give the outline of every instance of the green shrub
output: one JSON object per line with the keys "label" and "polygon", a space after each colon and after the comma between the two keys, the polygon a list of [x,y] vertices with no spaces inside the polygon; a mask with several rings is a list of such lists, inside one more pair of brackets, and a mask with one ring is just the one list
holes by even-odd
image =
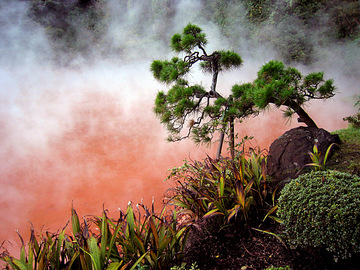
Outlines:
{"label": "green shrub", "polygon": [[279,198],[279,206],[277,214],[283,221],[285,238],[292,247],[321,247],[332,253],[336,262],[340,258],[344,259],[349,257],[354,253],[360,252],[360,178],[354,175],[329,170],[327,171],[311,172],[303,175],[293,180],[284,187]]}

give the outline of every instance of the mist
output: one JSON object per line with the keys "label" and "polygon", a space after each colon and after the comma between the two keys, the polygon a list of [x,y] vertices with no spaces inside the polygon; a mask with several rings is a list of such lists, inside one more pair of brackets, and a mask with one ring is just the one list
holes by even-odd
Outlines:
{"label": "mist", "polygon": [[[72,204],[80,215],[100,215],[103,208],[109,209],[110,215],[115,216],[118,208],[125,208],[128,201],[138,202],[143,198],[148,204],[153,198],[160,207],[163,194],[173,183],[164,182],[168,169],[181,165],[184,159],[203,159],[207,154],[214,155],[215,142],[212,147],[196,146],[189,140],[175,143],[166,142],[167,133],[152,111],[153,103],[158,91],[167,88],[152,78],[149,67],[152,60],[172,57],[168,46],[170,37],[190,22],[198,24],[208,36],[210,50],[231,48],[239,52],[244,60],[242,69],[219,76],[219,89],[225,93],[229,92],[233,84],[252,81],[261,65],[271,59],[277,59],[277,53],[270,47],[248,36],[248,28],[241,26],[243,6],[239,5],[233,8],[239,18],[239,24],[230,28],[226,37],[216,25],[205,18],[203,1],[178,1],[169,1],[170,16],[161,17],[139,2],[125,5],[117,1],[101,1],[105,16],[103,35],[100,41],[95,39],[90,32],[80,31],[76,35],[83,50],[79,53],[70,48],[68,44],[57,44],[50,39],[44,26],[29,17],[30,1],[3,1],[0,5],[0,96],[1,103],[0,112],[0,241],[8,240],[6,247],[10,250],[20,242],[15,229],[27,239],[32,224],[38,232],[47,230],[54,231],[61,229],[70,217],[70,209]],[[359,94],[359,78],[351,74],[347,54],[354,49],[349,45],[331,44],[321,61],[316,61],[310,66],[296,66],[305,72],[324,70],[326,77],[334,79],[338,92],[334,98],[325,102],[313,102],[306,108],[319,126],[331,131],[348,126],[341,118],[355,113],[354,96]],[[270,110],[255,118],[250,118],[236,127],[240,137],[254,135],[254,144],[265,148],[285,131],[298,125],[294,119],[290,125],[286,125],[279,110]],[[207,77],[195,72],[190,77],[206,86],[212,84]],[[359,61],[352,61],[351,68],[358,70]]]}

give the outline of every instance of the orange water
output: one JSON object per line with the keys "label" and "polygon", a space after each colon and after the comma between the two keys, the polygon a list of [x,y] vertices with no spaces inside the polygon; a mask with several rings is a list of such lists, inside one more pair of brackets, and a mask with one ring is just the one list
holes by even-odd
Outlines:
{"label": "orange water", "polygon": [[[103,208],[110,210],[110,216],[116,216],[118,207],[124,209],[128,201],[139,202],[144,197],[145,204],[149,205],[153,196],[157,205],[161,204],[163,194],[173,183],[163,181],[170,168],[181,165],[184,158],[201,159],[207,154],[214,155],[216,143],[212,149],[196,146],[189,140],[171,144],[165,141],[166,133],[151,111],[151,102],[140,101],[133,107],[131,113],[122,108],[119,98],[106,93],[94,92],[86,95],[79,101],[72,103],[70,116],[72,117],[71,125],[67,125],[49,137],[46,146],[22,153],[10,146],[1,152],[1,176],[2,197],[0,201],[0,240],[10,240],[13,246],[7,242],[3,245],[17,254],[19,242],[15,230],[19,230],[27,242],[29,235],[30,222],[34,225],[37,232],[49,230],[54,232],[64,226],[70,217],[70,210],[72,203],[80,216],[91,214],[100,215]],[[236,127],[241,137],[247,135],[254,135],[256,139],[251,142],[266,149],[271,142],[288,129],[298,125],[295,120],[291,126],[285,126],[279,111],[265,114],[257,118],[251,118]],[[330,122],[322,121],[328,126],[340,128],[346,125],[341,119],[334,119]],[[6,127],[10,124],[2,118],[2,134],[4,141],[8,135]],[[318,117],[319,122],[323,119]]]}

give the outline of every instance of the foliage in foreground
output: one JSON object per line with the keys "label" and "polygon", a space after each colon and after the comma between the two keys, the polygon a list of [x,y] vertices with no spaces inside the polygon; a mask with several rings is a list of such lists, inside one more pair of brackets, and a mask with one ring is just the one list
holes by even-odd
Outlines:
{"label": "foliage in foreground", "polygon": [[[171,215],[166,215],[166,207],[159,214],[155,214],[153,204],[151,212],[142,204],[136,204],[136,211],[130,202],[125,213],[121,212],[118,220],[109,219],[105,210],[102,217],[92,217],[86,220],[81,224],[76,211],[72,209],[71,221],[72,233],[68,234],[64,228],[58,235],[47,232],[43,235],[36,237],[33,229],[30,240],[26,247],[22,239],[22,246],[19,260],[10,255],[6,250],[0,255],[0,259],[7,263],[7,269],[93,269],[122,269],[168,269],[175,261],[181,261],[189,227],[179,227],[175,212]],[[95,224],[95,229],[90,228]]]}
{"label": "foliage in foreground", "polygon": [[333,254],[335,260],[349,258],[354,253],[360,252],[360,178],[354,175],[329,170],[325,171],[311,172],[300,176],[289,183],[284,187],[279,198],[279,207],[277,214],[283,222],[284,228],[284,234],[287,240],[292,247],[302,246],[303,247],[322,247]]}
{"label": "foliage in foreground", "polygon": [[271,216],[269,215],[277,209],[271,203],[271,196],[268,192],[265,169],[266,163],[266,156],[260,151],[252,149],[248,158],[246,158],[244,152],[237,156],[234,160],[223,158],[218,160],[214,160],[209,157],[202,162],[197,161],[190,163],[187,162],[181,167],[173,169],[169,177],[171,179],[178,182],[178,186],[170,191],[168,195],[169,203],[179,208],[179,213],[187,216],[190,222],[198,221],[204,219],[212,219],[214,223],[219,222],[218,229],[224,228],[230,224],[236,224],[241,225],[237,228],[243,229],[252,225],[257,224],[266,216]]}

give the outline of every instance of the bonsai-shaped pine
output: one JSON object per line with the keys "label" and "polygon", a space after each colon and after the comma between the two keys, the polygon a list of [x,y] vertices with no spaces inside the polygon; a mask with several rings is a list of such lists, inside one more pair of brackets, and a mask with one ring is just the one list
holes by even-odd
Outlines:
{"label": "bonsai-shaped pine", "polygon": [[279,61],[271,61],[261,67],[258,73],[258,77],[252,84],[240,85],[234,85],[232,90],[234,98],[245,98],[252,102],[256,108],[260,110],[265,108],[272,104],[278,107],[285,106],[288,108],[284,111],[284,116],[290,118],[295,112],[299,117],[297,122],[303,122],[309,127],[318,127],[310,116],[306,113],[302,106],[306,102],[312,99],[327,99],[334,96],[335,88],[331,79],[324,81],[324,72],[317,72],[311,73],[304,77],[298,70],[292,67],[285,68],[285,65]]}
{"label": "bonsai-shaped pine", "polygon": [[[222,71],[238,68],[242,65],[242,59],[238,54],[232,51],[215,51],[210,54],[204,49],[207,43],[206,36],[200,27],[189,23],[183,30],[183,34],[175,34],[171,39],[171,47],[177,54],[181,53],[185,54],[184,58],[174,57],[170,60],[154,60],[151,65],[151,70],[154,77],[161,82],[168,84],[173,86],[166,93],[163,91],[158,92],[155,102],[154,111],[160,119],[161,123],[165,124],[170,134],[168,141],[177,141],[191,137],[197,143],[211,143],[215,131],[220,131],[221,135],[216,158],[220,157],[223,140],[225,133],[229,134],[229,138],[231,155],[234,156],[234,118],[241,118],[253,113],[252,106],[244,107],[243,104],[234,101],[231,95],[226,97],[223,96],[216,90],[218,74]],[[205,90],[203,86],[196,84],[192,85],[186,80],[186,76],[197,62],[199,63],[202,70],[212,75],[212,83],[209,90]],[[187,131],[182,132],[186,126]]]}

